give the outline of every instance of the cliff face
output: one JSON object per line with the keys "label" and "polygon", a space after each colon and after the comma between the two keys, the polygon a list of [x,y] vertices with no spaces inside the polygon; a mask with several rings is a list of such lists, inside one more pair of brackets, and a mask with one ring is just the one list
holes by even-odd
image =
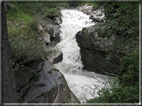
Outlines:
{"label": "cliff face", "polygon": [[87,28],[83,28],[83,30],[77,33],[76,38],[79,48],[80,46],[81,57],[82,55],[82,60],[84,65],[84,69],[88,69],[86,70],[91,71],[101,74],[106,74],[110,75],[117,74],[117,70],[119,66],[119,60],[121,56],[125,54],[125,53],[122,52],[125,50],[121,51],[120,50],[119,48],[118,50],[116,45],[115,47],[115,43],[118,42],[119,39],[115,37],[108,38],[100,35],[98,34],[98,30],[96,30],[102,27],[95,25]]}
{"label": "cliff face", "polygon": [[7,103],[16,102],[16,93],[14,89],[14,78],[12,70],[10,58],[10,54],[9,50],[10,50],[9,46],[8,35],[7,31],[6,18],[6,14],[4,8],[4,7],[3,5],[2,12],[3,12],[2,17],[2,102]]}

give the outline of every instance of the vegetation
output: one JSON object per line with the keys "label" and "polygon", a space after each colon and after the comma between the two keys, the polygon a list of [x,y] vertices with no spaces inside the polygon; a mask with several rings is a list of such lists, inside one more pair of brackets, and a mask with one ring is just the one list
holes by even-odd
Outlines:
{"label": "vegetation", "polygon": [[139,17],[138,19],[139,15],[138,16],[139,12],[139,9],[138,11],[139,4],[137,3],[106,3],[101,5],[105,6],[104,7],[105,11],[106,21],[105,25],[102,30],[104,31],[102,32],[106,32],[107,30],[106,36],[110,36],[115,35],[121,36],[129,38],[130,37],[138,37],[139,27]]}
{"label": "vegetation", "polygon": [[[138,103],[139,101],[139,58],[138,49],[134,48],[133,49],[134,45],[138,48],[138,39],[139,31],[138,25],[139,21],[138,14],[138,3],[107,3],[103,4],[99,4],[102,6],[103,5],[105,10],[106,20],[102,29],[101,30],[103,35],[108,36],[106,37],[118,36],[121,38],[123,38],[124,42],[127,42],[127,48],[124,49],[128,50],[128,48],[131,52],[127,53],[129,54],[121,58],[120,64],[120,68],[117,70],[119,73],[118,75],[119,83],[118,87],[114,87],[110,89],[106,88],[108,89],[103,88],[98,92],[99,96],[100,97],[96,98],[86,101],[89,103]],[[136,44],[132,43],[132,41],[133,41],[137,42]],[[122,44],[117,44],[117,46],[120,46]]]}
{"label": "vegetation", "polygon": [[[86,101],[89,103],[138,103],[139,101],[139,79],[138,75],[139,73],[138,68],[139,70],[138,65],[139,67],[138,60],[139,60],[138,57],[138,52],[133,52],[133,53],[127,56],[123,57],[122,61],[121,62],[121,67],[119,69],[120,74],[118,75],[119,83],[118,87],[114,87],[110,89],[104,89],[104,88],[99,91],[99,96],[100,97],[96,98]],[[110,92],[111,91],[113,92]]]}
{"label": "vegetation", "polygon": [[43,58],[46,58],[47,54],[43,49],[43,42],[38,39],[38,38],[42,36],[40,32],[39,34],[37,27],[38,21],[44,18],[45,19],[46,17],[53,18],[58,15],[59,15],[60,11],[59,10],[59,6],[64,6],[64,4],[60,3],[40,3],[34,2],[36,3],[16,2],[18,3],[7,3],[8,7],[8,10],[6,15],[7,20],[8,32],[11,49],[11,56],[12,60],[13,68],[17,66],[17,64],[20,65],[24,65],[26,66],[31,63],[36,63],[40,62]]}

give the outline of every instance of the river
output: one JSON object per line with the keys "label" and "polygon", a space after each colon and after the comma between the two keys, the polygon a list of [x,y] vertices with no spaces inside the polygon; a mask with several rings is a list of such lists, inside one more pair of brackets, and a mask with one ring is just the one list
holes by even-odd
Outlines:
{"label": "river", "polygon": [[83,70],[83,64],[81,60],[80,49],[77,44],[76,40],[76,36],[75,38],[77,32],[82,30],[82,28],[91,26],[95,24],[95,22],[94,24],[90,18],[89,20],[89,15],[87,15],[79,11],[75,10],[65,9],[66,10],[61,10],[62,16],[62,23],[60,24],[61,28],[60,27],[61,32],[60,34],[61,42],[58,43],[56,47],[56,49],[57,49],[63,53],[63,60],[60,62],[54,65],[57,69],[61,71],[65,78],[69,86],[72,91],[81,102],[85,100],[90,99],[96,97],[98,97],[98,93],[97,93],[99,89],[100,89],[107,85],[106,84],[108,80],[108,76],[104,75],[97,74],[93,72],[90,72],[86,70]]}

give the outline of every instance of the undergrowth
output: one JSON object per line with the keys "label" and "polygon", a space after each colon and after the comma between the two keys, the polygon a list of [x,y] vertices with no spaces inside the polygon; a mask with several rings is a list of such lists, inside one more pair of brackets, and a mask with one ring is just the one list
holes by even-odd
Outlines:
{"label": "undergrowth", "polygon": [[104,88],[102,89],[98,92],[99,96],[99,97],[92,99],[87,101],[87,103],[138,103],[139,101],[139,70],[138,72],[139,68],[138,69],[139,65],[139,61],[138,57],[139,59],[138,51],[137,53],[136,51],[132,53],[127,56],[123,57],[121,61],[121,65],[119,69],[119,73],[118,77],[119,81],[118,87],[111,86],[113,87],[110,89],[104,89]]}

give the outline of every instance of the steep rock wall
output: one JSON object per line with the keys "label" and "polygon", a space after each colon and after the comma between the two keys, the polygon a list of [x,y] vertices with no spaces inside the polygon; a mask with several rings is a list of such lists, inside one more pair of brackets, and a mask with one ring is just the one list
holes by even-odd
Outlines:
{"label": "steep rock wall", "polygon": [[83,62],[84,66],[84,69],[88,69],[86,70],[91,71],[101,74],[105,74],[112,75],[117,74],[117,70],[119,66],[119,60],[121,56],[125,54],[114,46],[117,39],[114,37],[109,38],[101,36],[98,33],[100,32],[96,29],[102,28],[99,26],[98,28],[98,25],[95,25],[87,28],[83,28],[82,31],[81,31],[76,34],[76,38],[78,45],[79,45],[82,58],[81,58]]}

